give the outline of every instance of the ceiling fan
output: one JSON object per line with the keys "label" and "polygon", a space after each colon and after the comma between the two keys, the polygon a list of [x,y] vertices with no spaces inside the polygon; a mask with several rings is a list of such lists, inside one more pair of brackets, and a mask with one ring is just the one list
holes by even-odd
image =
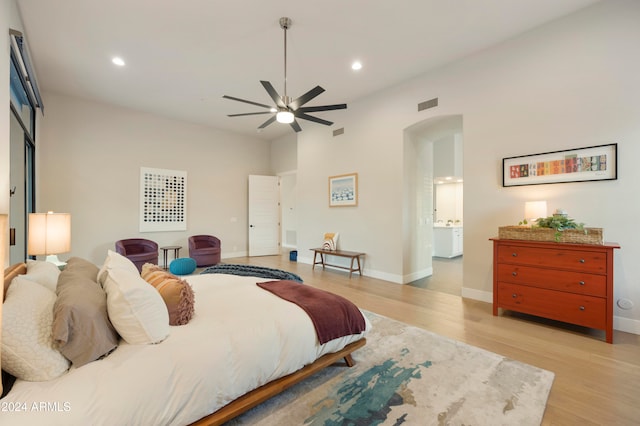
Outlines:
{"label": "ceiling fan", "polygon": [[293,101],[287,94],[287,31],[290,27],[292,22],[290,18],[286,17],[282,17],[279,22],[281,27],[284,31],[284,95],[280,96],[269,81],[259,81],[273,100],[276,106],[273,106],[225,95],[222,97],[224,98],[257,106],[268,109],[270,111],[233,114],[227,116],[232,117],[268,114],[273,114],[270,118],[258,127],[258,129],[263,129],[275,121],[282,123],[290,124],[295,132],[299,132],[302,130],[295,118],[311,121],[325,125],[332,125],[333,122],[312,116],[306,113],[343,109],[347,108],[347,104],[341,104],[305,107],[303,106],[326,90],[318,85]]}

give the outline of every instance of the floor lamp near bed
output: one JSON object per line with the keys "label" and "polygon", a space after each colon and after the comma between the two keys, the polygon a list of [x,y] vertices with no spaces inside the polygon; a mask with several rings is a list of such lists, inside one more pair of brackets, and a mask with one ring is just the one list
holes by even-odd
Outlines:
{"label": "floor lamp near bed", "polygon": [[58,213],[49,212],[45,213],[29,213],[28,232],[27,253],[34,256],[41,255],[45,255],[47,261],[60,266],[66,264],[58,259],[57,254],[69,252],[71,247],[71,225],[70,227],[71,215],[68,213]]}

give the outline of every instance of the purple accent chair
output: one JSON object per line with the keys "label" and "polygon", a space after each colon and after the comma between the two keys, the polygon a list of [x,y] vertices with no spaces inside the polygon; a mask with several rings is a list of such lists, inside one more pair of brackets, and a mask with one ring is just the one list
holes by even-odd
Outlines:
{"label": "purple accent chair", "polygon": [[197,267],[215,265],[219,263],[221,258],[221,241],[216,237],[208,235],[196,235],[188,237],[189,253],[189,257],[195,259]]}
{"label": "purple accent chair", "polygon": [[150,240],[137,238],[116,241],[115,246],[116,252],[126,257],[133,262],[140,272],[144,263],[151,263],[157,265],[159,256],[158,251],[158,244]]}

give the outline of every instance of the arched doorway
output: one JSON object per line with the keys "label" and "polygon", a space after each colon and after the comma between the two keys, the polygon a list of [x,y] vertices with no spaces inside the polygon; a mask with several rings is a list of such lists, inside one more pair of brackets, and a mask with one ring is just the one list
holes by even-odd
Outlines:
{"label": "arched doorway", "polygon": [[460,296],[462,286],[463,238],[464,232],[462,212],[463,206],[462,146],[463,140],[462,115],[451,115],[430,118],[405,129],[405,155],[404,160],[406,197],[405,216],[407,220],[404,269],[405,283],[414,286],[448,293]]}

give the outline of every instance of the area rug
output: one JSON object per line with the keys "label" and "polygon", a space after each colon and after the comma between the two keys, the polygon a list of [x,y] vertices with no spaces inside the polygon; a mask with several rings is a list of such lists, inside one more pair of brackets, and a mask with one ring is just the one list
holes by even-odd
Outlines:
{"label": "area rug", "polygon": [[357,364],[351,368],[338,364],[327,368],[228,423],[230,425],[362,425],[540,425],[554,377],[553,373],[372,313],[365,312],[373,327],[367,338],[367,345],[352,354]]}

